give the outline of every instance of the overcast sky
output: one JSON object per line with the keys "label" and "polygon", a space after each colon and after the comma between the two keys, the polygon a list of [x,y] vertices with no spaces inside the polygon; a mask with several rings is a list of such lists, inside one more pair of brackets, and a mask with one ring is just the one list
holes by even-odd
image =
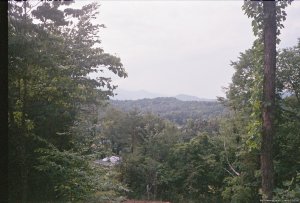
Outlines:
{"label": "overcast sky", "polygon": [[[241,8],[243,1],[120,1],[100,1],[100,14],[97,21],[106,25],[107,28],[100,31],[102,43],[101,47],[107,52],[119,56],[129,76],[125,79],[112,78],[119,88],[127,90],[145,90],[166,95],[187,94],[205,98],[216,98],[216,96],[225,96],[222,88],[230,83],[233,71],[229,61],[236,61],[240,53],[251,47],[254,37],[252,33],[251,22],[244,14]],[[295,46],[300,35],[300,2],[295,1],[287,10],[287,19],[284,23],[285,27],[280,37],[282,41],[279,47]]]}

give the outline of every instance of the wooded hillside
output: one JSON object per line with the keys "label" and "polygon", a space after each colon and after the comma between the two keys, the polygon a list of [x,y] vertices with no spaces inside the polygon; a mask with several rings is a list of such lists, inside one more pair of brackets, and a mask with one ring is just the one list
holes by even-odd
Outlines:
{"label": "wooded hillside", "polygon": [[207,119],[220,117],[224,115],[229,112],[223,105],[217,102],[209,101],[182,101],[175,98],[169,97],[160,97],[152,99],[130,100],[111,100],[110,103],[113,107],[127,112],[135,110],[140,111],[144,113],[151,113],[159,116],[159,117],[167,119],[180,125],[186,124],[189,119],[203,119],[207,120]]}

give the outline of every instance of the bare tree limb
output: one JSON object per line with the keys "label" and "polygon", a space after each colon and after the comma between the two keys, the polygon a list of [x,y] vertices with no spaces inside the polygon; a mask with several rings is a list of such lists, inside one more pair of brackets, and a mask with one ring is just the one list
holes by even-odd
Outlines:
{"label": "bare tree limb", "polygon": [[235,175],[240,176],[240,173],[236,171],[230,163],[228,159],[226,147],[225,139],[224,138],[224,143],[225,157],[228,164],[230,168],[234,173]]}

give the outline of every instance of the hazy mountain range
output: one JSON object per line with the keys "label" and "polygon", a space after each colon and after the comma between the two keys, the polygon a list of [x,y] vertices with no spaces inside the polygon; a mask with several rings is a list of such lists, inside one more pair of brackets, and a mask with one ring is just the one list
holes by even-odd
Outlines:
{"label": "hazy mountain range", "polygon": [[198,98],[200,97],[189,95],[183,94],[173,95],[175,96],[170,96],[162,94],[149,92],[145,90],[131,91],[126,90],[117,88],[119,89],[115,91],[117,95],[116,95],[110,99],[115,100],[130,100],[147,99],[151,99],[161,97],[173,97],[179,100],[184,101],[216,101],[216,99]]}

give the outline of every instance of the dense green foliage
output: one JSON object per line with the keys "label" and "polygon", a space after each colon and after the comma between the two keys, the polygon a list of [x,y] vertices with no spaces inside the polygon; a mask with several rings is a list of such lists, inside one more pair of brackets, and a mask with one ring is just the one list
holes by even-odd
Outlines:
{"label": "dense green foliage", "polygon": [[[240,202],[250,202],[255,199],[259,199],[260,176],[259,161],[260,127],[260,123],[255,124],[253,118],[259,121],[260,116],[255,116],[260,114],[260,109],[253,105],[253,94],[250,93],[257,88],[251,81],[258,78],[255,74],[255,70],[256,64],[253,58],[257,45],[254,45],[254,48],[241,55],[239,62],[234,65],[236,72],[233,77],[233,82],[227,92],[227,100],[223,100],[224,104],[233,110],[232,118],[226,123],[227,132],[221,133],[229,138],[239,140],[234,146],[233,150],[239,170],[243,167],[243,169],[248,178],[244,179],[242,175],[235,177],[229,178],[230,181],[227,190],[222,194],[234,201],[234,196],[230,195],[229,191],[236,191],[236,195],[243,197]],[[296,85],[290,90],[290,79],[284,73],[289,70],[287,66],[291,68],[296,72],[299,68],[299,62],[295,65],[295,61],[299,60],[299,55],[296,50],[299,50],[299,43],[296,47],[289,49],[285,49],[279,53],[278,61],[277,84],[277,98],[276,117],[277,121],[276,130],[277,135],[275,138],[274,152],[275,170],[275,187],[282,187],[282,182],[295,179],[299,170],[299,163],[298,159],[300,152],[298,143],[299,139],[298,133],[292,129],[298,128],[300,123],[299,118],[295,117],[299,112],[299,104],[297,101],[295,92],[299,91]],[[248,184],[248,191],[242,190],[238,194],[237,187],[246,188]],[[299,77],[294,78],[292,83],[299,83]],[[286,108],[290,101],[294,101],[292,106],[287,109]],[[291,57],[287,60],[286,56],[288,51]],[[284,200],[283,196],[277,195],[276,197]],[[297,187],[295,181],[293,181],[294,187]],[[236,95],[235,91],[241,93]],[[292,142],[287,143],[289,140],[293,140]],[[291,152],[287,149],[293,149]],[[293,198],[297,198],[299,196],[294,196]],[[277,189],[274,191],[282,191]],[[292,199],[291,195],[288,199]],[[261,105],[258,102],[258,107]],[[290,167],[286,168],[287,164]],[[260,96],[257,101],[262,97]]]}
{"label": "dense green foliage", "polygon": [[[219,188],[220,189],[225,172],[222,167],[223,160],[218,152],[222,144],[216,138],[216,126],[212,125],[205,126],[204,120],[198,122],[190,120],[187,124],[179,128],[176,124],[153,115],[135,111],[125,112],[113,109],[108,109],[101,123],[103,127],[100,134],[102,139],[107,138],[105,142],[107,147],[111,148],[111,151],[122,156],[123,160],[119,168],[122,181],[128,186],[129,190],[128,196],[131,198],[144,199],[160,199],[171,200],[175,202],[192,201],[200,199],[204,201],[215,200],[221,197]],[[214,122],[206,121],[206,124]]]}
{"label": "dense green foliage", "polygon": [[[277,135],[275,139],[275,149],[274,162],[276,179],[275,180],[277,185],[276,194],[278,197],[291,199],[300,198],[300,193],[299,189],[300,185],[299,181],[300,161],[300,131],[299,133],[300,125],[300,97],[299,99],[300,86],[300,38],[297,45],[291,48],[283,49],[280,53],[278,60],[278,76],[277,91],[280,96],[278,100]],[[285,188],[283,194],[280,188]]]}
{"label": "dense green foliage", "polygon": [[[106,53],[99,47],[100,41],[97,36],[99,29],[102,25],[92,24],[91,20],[96,17],[98,5],[94,3],[87,5],[80,9],[73,9],[68,6],[73,2],[20,2],[10,1],[9,5],[8,26],[8,74],[9,81],[8,85],[9,91],[8,97],[9,107],[8,111],[9,135],[9,202],[18,202],[56,200],[73,200],[86,199],[97,191],[114,190],[115,186],[105,187],[99,180],[104,177],[105,173],[95,173],[88,158],[82,152],[82,145],[88,145],[90,141],[82,139],[89,133],[83,132],[75,132],[76,126],[85,107],[92,104],[101,105],[102,101],[110,96],[115,87],[111,85],[111,79],[104,77],[100,73],[96,80],[89,77],[89,73],[107,71],[112,72],[121,77],[127,77],[119,58]],[[85,119],[91,119],[92,115],[84,115]]]}

